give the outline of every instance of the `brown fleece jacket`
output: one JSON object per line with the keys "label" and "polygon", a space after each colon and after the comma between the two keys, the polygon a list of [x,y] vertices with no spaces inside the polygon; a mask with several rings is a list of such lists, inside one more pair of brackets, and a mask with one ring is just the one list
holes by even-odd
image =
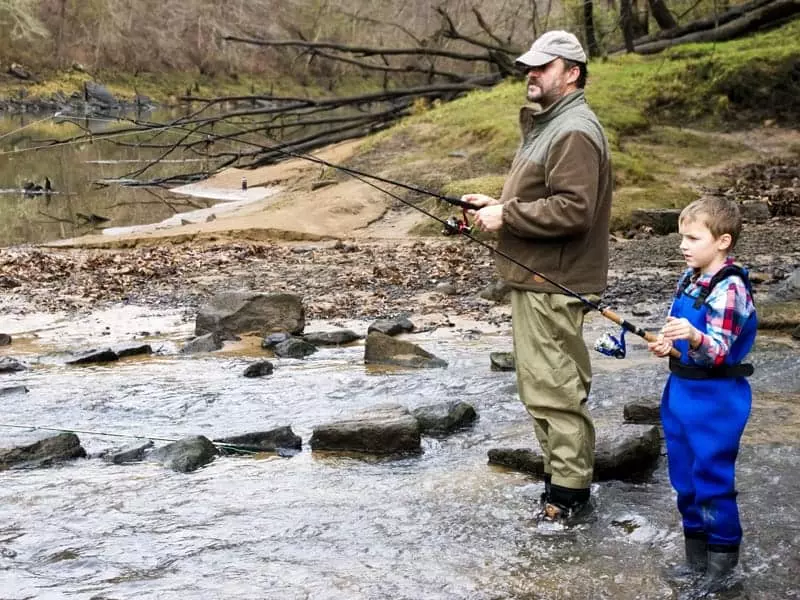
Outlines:
{"label": "brown fleece jacket", "polygon": [[[609,224],[612,195],[612,173],[608,143],[601,125],[585,101],[583,89],[566,96],[544,111],[538,112],[531,106],[522,107],[520,114],[522,140],[505,183],[501,197],[504,223],[499,233],[498,250],[578,293],[601,294],[607,283]],[[497,265],[500,276],[514,288],[544,292],[560,292],[557,288],[498,254]]]}

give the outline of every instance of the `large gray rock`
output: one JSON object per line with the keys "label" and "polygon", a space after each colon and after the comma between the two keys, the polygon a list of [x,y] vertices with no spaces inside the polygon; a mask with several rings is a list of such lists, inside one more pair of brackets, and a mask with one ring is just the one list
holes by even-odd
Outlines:
{"label": "large gray rock", "polygon": [[477,420],[477,414],[473,406],[461,401],[453,401],[444,403],[419,407],[412,412],[419,424],[420,432],[429,435],[446,435],[470,426]]}
{"label": "large gray rock", "polygon": [[421,441],[418,421],[406,408],[399,405],[384,405],[375,407],[357,414],[351,418],[314,427],[310,443],[312,450],[318,451],[355,452],[381,455],[404,454],[417,454],[421,452]]}
{"label": "large gray rock", "polygon": [[366,364],[381,364],[415,368],[442,368],[447,366],[447,362],[437,357],[418,346],[409,342],[393,338],[385,334],[376,331],[369,334],[366,338],[364,360]]}
{"label": "large gray rock", "polygon": [[262,432],[254,432],[215,440],[215,444],[225,444],[219,448],[222,454],[233,453],[273,452],[283,449],[301,450],[302,446],[302,439],[294,433],[290,426],[284,426]]}
{"label": "large gray rock", "polygon": [[26,370],[28,367],[13,358],[5,356],[7,357],[0,357],[0,373],[5,373]]}
{"label": "large gray rock", "polygon": [[216,332],[224,336],[233,336],[237,334],[256,333],[263,336],[269,333],[285,331],[295,335],[301,334],[305,326],[305,314],[301,298],[293,294],[281,293],[272,294],[247,291],[232,291],[218,294],[212,298],[209,304],[201,309],[196,319],[195,335]]}
{"label": "large gray rock", "polygon": [[631,223],[634,228],[640,228],[644,227],[649,228],[655,233],[660,235],[664,235],[678,231],[678,219],[682,209],[674,209],[641,208],[632,210],[631,217]]}
{"label": "large gray rock", "polygon": [[275,345],[272,349],[276,356],[284,358],[289,358],[302,359],[316,352],[317,348],[312,344],[300,338],[296,338],[292,337]]}
{"label": "large gray rock", "polygon": [[[638,425],[630,424],[622,426],[599,428],[597,432],[595,459],[594,480],[599,481],[618,479],[627,480],[634,479],[653,468],[660,455],[661,439],[659,429],[656,425]],[[544,475],[543,460],[539,449],[492,449],[488,451],[489,463],[532,474],[540,477]]]}
{"label": "large gray rock", "polygon": [[55,436],[41,440],[29,445],[0,451],[0,471],[15,467],[42,467],[72,459],[86,457],[86,452],[80,444],[79,438],[73,433],[62,433]]}
{"label": "large gray rock", "polygon": [[216,446],[207,438],[203,436],[191,436],[166,445],[156,450],[150,454],[149,459],[176,471],[185,473],[193,471],[211,462],[219,452]]}

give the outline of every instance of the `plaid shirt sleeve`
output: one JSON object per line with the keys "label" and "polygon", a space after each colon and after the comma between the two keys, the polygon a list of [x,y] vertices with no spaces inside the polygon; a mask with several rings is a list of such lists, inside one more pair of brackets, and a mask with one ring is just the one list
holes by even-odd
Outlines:
{"label": "plaid shirt sleeve", "polygon": [[725,279],[717,285],[708,298],[707,303],[709,307],[706,318],[707,329],[698,348],[689,350],[689,356],[696,362],[713,366],[719,366],[723,364],[729,353],[732,344],[740,334],[746,321],[754,311],[752,298],[740,277],[732,276]]}

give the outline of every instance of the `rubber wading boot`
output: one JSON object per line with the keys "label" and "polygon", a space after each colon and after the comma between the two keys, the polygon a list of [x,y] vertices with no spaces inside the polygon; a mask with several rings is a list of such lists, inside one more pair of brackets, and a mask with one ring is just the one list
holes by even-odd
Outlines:
{"label": "rubber wading boot", "polygon": [[733,572],[739,560],[739,549],[727,552],[708,551],[707,556],[707,565],[706,572],[700,583],[700,587],[704,593],[715,593],[723,591],[731,586]]}
{"label": "rubber wading boot", "polygon": [[666,574],[669,579],[679,581],[687,581],[705,573],[707,566],[708,544],[706,535],[701,533],[684,533],[685,551],[685,562],[681,564],[673,566],[667,568]]}

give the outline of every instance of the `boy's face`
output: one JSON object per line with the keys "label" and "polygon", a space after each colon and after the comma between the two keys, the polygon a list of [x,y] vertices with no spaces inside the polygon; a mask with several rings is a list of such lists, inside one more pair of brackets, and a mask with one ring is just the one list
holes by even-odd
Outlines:
{"label": "boy's face", "polygon": [[680,249],[688,266],[692,268],[698,269],[702,272],[714,272],[724,264],[732,241],[730,234],[723,234],[716,239],[701,217],[690,220],[682,220],[679,225],[679,232],[682,238]]}

